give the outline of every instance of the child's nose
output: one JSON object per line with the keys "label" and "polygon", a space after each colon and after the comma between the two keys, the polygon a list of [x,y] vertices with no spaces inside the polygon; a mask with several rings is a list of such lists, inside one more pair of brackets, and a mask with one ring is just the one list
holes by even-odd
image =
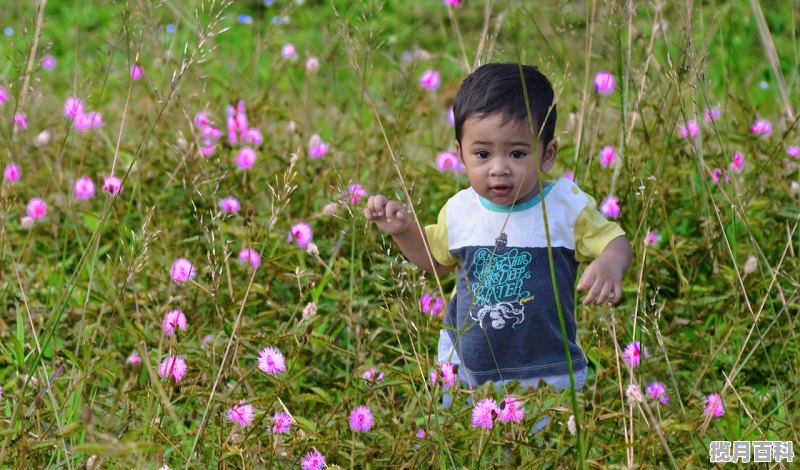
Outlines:
{"label": "child's nose", "polygon": [[509,174],[510,170],[505,159],[501,158],[496,158],[498,159],[493,159],[490,169],[490,176],[505,176]]}

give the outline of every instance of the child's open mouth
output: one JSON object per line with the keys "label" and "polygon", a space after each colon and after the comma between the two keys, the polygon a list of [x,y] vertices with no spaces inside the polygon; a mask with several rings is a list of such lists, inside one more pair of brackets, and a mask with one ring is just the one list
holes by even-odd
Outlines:
{"label": "child's open mouth", "polygon": [[499,185],[497,186],[491,186],[490,188],[490,192],[495,195],[498,196],[506,196],[510,194],[512,190],[512,186]]}

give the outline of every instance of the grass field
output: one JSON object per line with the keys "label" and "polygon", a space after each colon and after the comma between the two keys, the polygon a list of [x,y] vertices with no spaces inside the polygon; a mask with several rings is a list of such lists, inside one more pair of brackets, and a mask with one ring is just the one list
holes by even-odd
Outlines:
{"label": "grass field", "polygon": [[[0,168],[0,465],[4,468],[387,468],[708,468],[712,441],[776,441],[800,445],[800,322],[799,199],[800,3],[753,1],[690,2],[463,0],[463,6],[445,6],[442,1],[334,0],[62,2],[41,0],[6,4],[0,14]],[[613,307],[577,307],[579,338],[591,367],[583,392],[538,389],[446,388],[435,351],[443,314],[422,311],[453,290],[455,273],[437,279],[407,263],[394,244],[361,215],[367,196],[382,193],[407,202],[423,224],[432,223],[448,197],[468,185],[464,173],[436,168],[440,152],[455,150],[447,111],[461,82],[476,66],[494,60],[536,64],[555,84],[558,109],[556,178],[568,173],[599,202],[615,195],[621,208],[617,219],[633,244],[634,260],[625,277],[623,302]],[[468,398],[502,400],[507,392],[524,402],[523,420],[476,428]],[[603,70],[616,79],[609,94],[596,91],[594,77]],[[441,85],[428,89],[419,80],[428,69],[440,73]],[[777,468],[792,467],[777,451],[769,456]],[[655,381],[663,385],[669,400],[650,392]],[[639,342],[639,363],[632,366],[628,352]],[[440,406],[446,391],[456,399],[451,409]],[[530,431],[545,415],[551,420],[541,432]]]}

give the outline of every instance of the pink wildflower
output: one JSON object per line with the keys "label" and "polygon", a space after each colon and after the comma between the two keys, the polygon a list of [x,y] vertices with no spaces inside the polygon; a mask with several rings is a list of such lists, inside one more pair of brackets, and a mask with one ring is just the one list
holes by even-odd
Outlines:
{"label": "pink wildflower", "polygon": [[800,146],[793,145],[786,147],[786,154],[796,159],[800,157]]}
{"label": "pink wildflower", "polygon": [[439,72],[432,70],[425,70],[421,75],[419,81],[420,85],[424,88],[431,90],[437,89],[441,82],[441,78]]}
{"label": "pink wildflower", "polygon": [[772,132],[772,126],[769,120],[761,119],[756,119],[751,127],[751,131],[753,134],[760,135],[769,136]]}
{"label": "pink wildflower", "polygon": [[127,363],[134,365],[142,363],[141,362],[141,358],[138,353],[139,352],[133,351],[129,356],[127,359]]}
{"label": "pink wildflower", "polygon": [[492,429],[493,425],[494,416],[499,414],[500,410],[495,400],[490,398],[486,398],[477,402],[474,407],[472,415],[472,423],[474,427],[481,427],[487,429]]}
{"label": "pink wildflower", "polygon": [[699,127],[696,121],[690,119],[686,125],[682,125],[679,129],[679,133],[681,138],[694,137],[698,135],[699,131]]}
{"label": "pink wildflower", "polygon": [[723,415],[725,411],[724,404],[720,396],[716,393],[712,393],[706,397],[706,403],[707,405],[704,411],[705,415],[719,417]]}
{"label": "pink wildflower", "polygon": [[260,264],[260,255],[258,251],[251,248],[247,248],[239,251],[238,258],[240,263],[249,263],[250,267],[254,269],[258,268]]}
{"label": "pink wildflower", "polygon": [[110,176],[105,178],[103,184],[103,190],[110,193],[112,195],[118,194],[121,189],[122,181],[118,177],[114,176]]}
{"label": "pink wildflower", "polygon": [[242,402],[229,409],[227,415],[228,419],[244,427],[249,426],[252,422],[254,415],[254,411],[252,405],[246,402]]}
{"label": "pink wildflower", "polygon": [[669,398],[666,387],[661,382],[655,381],[646,387],[645,392],[654,400],[659,400],[663,405],[669,402]]}
{"label": "pink wildflower", "polygon": [[296,242],[298,247],[307,247],[312,240],[313,234],[311,227],[308,224],[303,222],[300,222],[291,226],[290,232],[288,236],[288,242]]}
{"label": "pink wildflower", "polygon": [[374,381],[380,383],[384,378],[384,373],[377,373],[377,377],[375,368],[370,368],[362,373],[362,378],[369,382]]}
{"label": "pink wildflower", "polygon": [[87,123],[89,128],[94,128],[102,126],[104,122],[102,114],[95,111],[91,111],[83,115],[83,116]]}
{"label": "pink wildflower", "polygon": [[424,294],[420,299],[420,305],[422,312],[426,313],[430,313],[431,311],[433,298],[431,294]]}
{"label": "pink wildflower", "polygon": [[252,148],[248,147],[242,147],[239,153],[236,158],[236,165],[241,169],[249,169],[255,164],[256,160],[256,153]]}
{"label": "pink wildflower", "polygon": [[623,352],[623,356],[626,363],[630,366],[635,367],[639,365],[641,358],[648,358],[648,352],[647,348],[642,348],[640,342],[635,341],[628,344]]}
{"label": "pink wildflower", "polygon": [[515,397],[511,396],[506,396],[503,401],[504,405],[498,416],[502,422],[506,423],[510,421],[517,422],[521,422],[524,416],[524,412],[525,412],[523,403]]}
{"label": "pink wildflower", "polygon": [[47,212],[47,205],[45,201],[39,198],[33,198],[28,202],[27,207],[27,216],[35,220],[44,218]]}
{"label": "pink wildflower", "polygon": [[463,167],[456,153],[448,150],[439,153],[436,159],[436,166],[439,171],[443,172],[448,170],[452,172],[463,172]]}
{"label": "pink wildflower", "polygon": [[612,165],[617,161],[617,157],[615,149],[613,146],[607,145],[602,148],[599,153],[601,167],[606,168]]}
{"label": "pink wildflower", "polygon": [[444,299],[441,297],[437,297],[434,301],[432,306],[431,309],[431,315],[436,315],[443,309],[444,305]]}
{"label": "pink wildflower", "polygon": [[635,402],[639,403],[644,402],[644,397],[638,384],[631,383],[627,387],[625,392],[627,397],[630,402]]}
{"label": "pink wildflower", "polygon": [[730,165],[729,164],[730,169],[738,173],[742,172],[744,168],[745,163],[745,159],[743,155],[739,152],[735,152],[732,157]]}
{"label": "pink wildflower", "polygon": [[210,126],[210,119],[207,113],[203,112],[198,112],[195,116],[194,120],[195,124],[198,128],[203,129]]}
{"label": "pink wildflower", "polygon": [[447,118],[450,125],[453,126],[455,125],[455,121],[454,110],[453,106],[451,105],[448,110]]}
{"label": "pink wildflower", "polygon": [[416,437],[420,439],[424,439],[426,437],[426,433],[424,429],[423,428],[419,428],[416,433]]}
{"label": "pink wildflower", "polygon": [[301,462],[301,466],[302,470],[321,470],[326,465],[325,458],[322,454],[316,451],[312,451],[307,453]]}
{"label": "pink wildflower", "polygon": [[609,94],[613,92],[615,87],[615,81],[613,76],[611,73],[604,71],[600,71],[595,75],[594,80],[594,84],[596,92],[600,94]]}
{"label": "pink wildflower", "polygon": [[349,424],[352,431],[361,431],[366,432],[370,430],[373,425],[374,419],[371,410],[365,406],[359,406],[350,413]]}
{"label": "pink wildflower", "polygon": [[219,206],[222,211],[226,212],[237,213],[240,209],[240,204],[238,200],[232,196],[228,196],[219,202]]}
{"label": "pink wildflower", "polygon": [[46,144],[50,141],[50,132],[47,130],[43,130],[38,134],[34,140],[34,144],[37,146],[42,146]]}
{"label": "pink wildflower", "polygon": [[297,54],[295,46],[291,43],[286,43],[286,44],[282,46],[281,53],[281,54],[284,58],[291,59],[295,59],[297,58]]}
{"label": "pink wildflower", "polygon": [[204,344],[210,344],[213,340],[213,336],[209,334],[209,335],[204,336],[201,341]]}
{"label": "pink wildflower", "polygon": [[184,376],[187,370],[186,363],[182,356],[167,356],[162,362],[159,367],[158,373],[160,377],[167,377],[171,376],[175,382],[179,382]]}
{"label": "pink wildflower", "polygon": [[256,146],[263,144],[263,135],[261,131],[257,128],[249,128],[243,133],[242,140],[251,143]]}
{"label": "pink wildflower", "polygon": [[712,181],[717,185],[720,181],[720,175],[724,173],[725,178],[725,182],[729,182],[729,175],[725,171],[720,168],[715,168],[715,169],[711,171],[711,175]]}
{"label": "pink wildflower", "polygon": [[645,246],[653,246],[660,242],[661,238],[660,234],[657,234],[659,233],[653,231],[649,231],[645,237],[644,242]]}
{"label": "pink wildflower", "polygon": [[94,196],[95,192],[95,186],[92,180],[88,177],[81,177],[76,180],[74,187],[74,194],[76,198],[83,199],[88,199]]}
{"label": "pink wildflower", "polygon": [[187,319],[184,313],[180,309],[176,309],[167,312],[162,322],[162,328],[165,334],[170,335],[174,333],[176,328],[185,331],[187,328]]}
{"label": "pink wildflower", "polygon": [[0,105],[4,104],[8,101],[9,97],[9,93],[8,91],[5,87],[1,86],[0,87]]}
{"label": "pink wildflower", "polygon": [[311,57],[307,59],[306,64],[306,71],[309,73],[313,73],[317,71],[319,69],[320,63],[318,59],[314,57]]}
{"label": "pink wildflower", "polygon": [[564,178],[570,181],[574,181],[574,173],[570,171],[569,171],[562,174],[562,178]]}
{"label": "pink wildflower", "polygon": [[430,373],[431,384],[434,385],[436,385],[438,380],[438,374],[436,370],[431,370]]}
{"label": "pink wildflower", "polygon": [[204,140],[204,145],[200,148],[200,152],[201,154],[204,158],[208,158],[214,155],[216,148],[211,142],[205,141]]}
{"label": "pink wildflower", "polygon": [[284,372],[286,368],[285,363],[285,359],[281,352],[276,347],[268,347],[261,350],[258,359],[258,369],[268,375],[275,375],[281,372]]}
{"label": "pink wildflower", "polygon": [[47,55],[42,58],[41,63],[42,67],[46,70],[51,70],[56,67],[56,62],[55,58],[51,55]]}
{"label": "pink wildflower", "polygon": [[461,8],[463,6],[464,0],[443,0],[445,6],[452,6],[457,8]]}
{"label": "pink wildflower", "polygon": [[23,113],[15,113],[13,117],[14,122],[15,126],[23,130],[27,128],[27,118],[25,114]]}
{"label": "pink wildflower", "polygon": [[600,208],[603,215],[607,217],[616,218],[620,216],[621,210],[619,203],[619,199],[615,196],[607,196],[603,201]]}
{"label": "pink wildflower", "polygon": [[350,195],[350,199],[353,204],[359,204],[362,196],[363,197],[367,195],[367,191],[359,184],[351,184],[348,189],[348,194]]}
{"label": "pink wildflower", "polygon": [[64,116],[68,119],[73,119],[80,114],[83,114],[83,101],[79,98],[74,96],[70,96],[64,103]]}
{"label": "pink wildflower", "polygon": [[19,181],[20,177],[20,171],[19,166],[15,163],[9,163],[4,169],[4,179],[9,182],[14,181]]}
{"label": "pink wildflower", "polygon": [[284,412],[280,412],[273,415],[273,423],[272,432],[276,434],[281,433],[288,433],[290,430],[293,421],[290,415]]}
{"label": "pink wildflower", "polygon": [[309,156],[313,159],[319,158],[327,154],[329,150],[329,146],[326,142],[322,141],[318,134],[313,134],[309,141]]}
{"label": "pink wildflower", "polygon": [[455,385],[457,376],[455,365],[449,362],[443,362],[441,365],[441,373],[444,384],[445,389],[449,388]]}
{"label": "pink wildflower", "polygon": [[715,107],[708,108],[704,114],[704,117],[706,121],[714,121],[720,117],[720,110],[718,106],[713,106]]}
{"label": "pink wildflower", "polygon": [[143,71],[140,65],[138,64],[134,64],[130,69],[130,76],[132,80],[141,80],[143,76]]}
{"label": "pink wildflower", "polygon": [[[90,128],[92,123],[89,115],[82,112],[77,112],[74,116],[73,126],[77,132],[82,132]],[[65,108],[65,116],[67,115],[67,111]]]}
{"label": "pink wildflower", "polygon": [[196,271],[193,265],[188,259],[182,258],[176,258],[171,266],[170,273],[172,278],[175,283],[180,284],[186,282],[195,277]]}

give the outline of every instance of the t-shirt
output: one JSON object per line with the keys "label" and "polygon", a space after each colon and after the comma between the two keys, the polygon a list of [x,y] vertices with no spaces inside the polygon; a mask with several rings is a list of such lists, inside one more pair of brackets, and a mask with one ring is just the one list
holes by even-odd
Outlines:
{"label": "t-shirt", "polygon": [[463,365],[479,382],[523,379],[545,376],[567,374],[568,370],[549,262],[543,208],[546,210],[556,283],[567,332],[567,338],[574,370],[586,368],[586,359],[576,340],[576,324],[574,314],[574,288],[579,262],[597,258],[611,240],[625,234],[618,225],[605,219],[597,209],[595,200],[566,178],[546,184],[542,192],[530,200],[514,206],[499,206],[480,196],[471,188],[460,191],[449,199],[439,214],[437,224],[425,228],[432,256],[443,265],[458,264],[456,291],[449,303],[445,319],[446,328]]}

